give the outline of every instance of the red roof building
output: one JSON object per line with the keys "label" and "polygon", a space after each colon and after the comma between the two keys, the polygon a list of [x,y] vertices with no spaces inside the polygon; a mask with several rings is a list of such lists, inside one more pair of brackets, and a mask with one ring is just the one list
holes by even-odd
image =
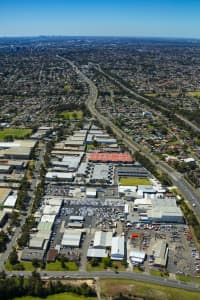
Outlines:
{"label": "red roof building", "polygon": [[89,157],[89,161],[94,162],[117,162],[128,163],[132,163],[134,161],[130,154],[126,153],[118,153],[100,152],[92,152]]}

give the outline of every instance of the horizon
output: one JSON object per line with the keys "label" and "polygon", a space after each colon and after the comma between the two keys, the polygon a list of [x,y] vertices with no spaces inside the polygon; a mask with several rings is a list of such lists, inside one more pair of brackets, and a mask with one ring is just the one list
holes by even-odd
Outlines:
{"label": "horizon", "polygon": [[200,2],[197,0],[162,0],[164,1],[156,0],[123,0],[103,0],[99,1],[85,0],[84,2],[80,0],[71,1],[61,0],[57,1],[53,0],[29,0],[31,1],[21,0],[17,1],[11,0],[0,0],[0,37],[17,37],[58,36],[76,36],[115,37],[172,38],[200,39],[200,34],[198,28],[200,28],[200,20],[198,12],[200,11]]}

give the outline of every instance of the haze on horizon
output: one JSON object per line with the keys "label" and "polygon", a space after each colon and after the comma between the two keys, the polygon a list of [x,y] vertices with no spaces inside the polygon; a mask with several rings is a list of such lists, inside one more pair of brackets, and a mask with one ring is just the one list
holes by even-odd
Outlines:
{"label": "haze on horizon", "polygon": [[50,35],[81,36],[130,36],[161,37],[200,38],[200,20],[199,16],[200,8],[200,0],[58,0],[0,0],[0,36],[27,36]]}

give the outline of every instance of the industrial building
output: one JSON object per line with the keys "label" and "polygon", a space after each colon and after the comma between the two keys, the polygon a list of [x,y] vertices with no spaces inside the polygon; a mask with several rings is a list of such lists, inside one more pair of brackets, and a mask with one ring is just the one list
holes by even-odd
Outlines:
{"label": "industrial building", "polygon": [[73,181],[74,177],[74,174],[73,173],[65,172],[47,172],[46,175],[46,180],[49,181],[66,181],[70,182]]}
{"label": "industrial building", "polygon": [[96,198],[97,196],[97,189],[92,187],[88,187],[86,190],[86,197],[89,198]]}
{"label": "industrial building", "polygon": [[135,249],[131,251],[130,252],[129,257],[132,264],[134,265],[138,265],[143,263],[145,259],[146,255],[146,253],[144,251],[136,249]]}
{"label": "industrial building", "polygon": [[108,165],[106,164],[95,164],[94,167],[92,175],[90,180],[92,183],[96,183],[100,182],[109,183],[111,179],[110,169]]}
{"label": "industrial building", "polygon": [[96,231],[95,234],[93,248],[110,248],[112,245],[112,232],[106,232],[100,231]]}
{"label": "industrial building", "polygon": [[108,162],[117,163],[132,163],[133,161],[133,159],[130,154],[126,153],[118,153],[100,152],[94,152],[90,154],[88,160],[92,162],[99,162],[110,163]]}
{"label": "industrial building", "polygon": [[124,236],[119,236],[121,237],[114,237],[112,238],[111,255],[111,259],[114,260],[122,260],[124,259],[125,251],[125,243]]}
{"label": "industrial building", "polygon": [[134,210],[137,210],[139,214],[141,222],[144,218],[145,217],[147,219],[144,219],[152,223],[184,223],[184,219],[183,214],[180,208],[177,206],[175,198],[157,198],[149,199],[151,198],[146,199],[142,198],[144,199],[136,199],[134,203]]}
{"label": "industrial building", "polygon": [[62,246],[66,247],[70,247],[79,248],[80,246],[81,239],[82,233],[82,231],[71,230],[67,229],[68,230],[65,230],[61,243]]}
{"label": "industrial building", "polygon": [[156,266],[161,267],[165,267],[167,264],[168,255],[169,249],[167,244],[166,241],[162,240],[157,240],[152,247],[151,254],[153,258],[154,256],[154,260],[153,264]]}
{"label": "industrial building", "polygon": [[88,248],[87,255],[88,258],[103,258],[108,256],[108,254],[106,250],[106,249],[90,248]]}

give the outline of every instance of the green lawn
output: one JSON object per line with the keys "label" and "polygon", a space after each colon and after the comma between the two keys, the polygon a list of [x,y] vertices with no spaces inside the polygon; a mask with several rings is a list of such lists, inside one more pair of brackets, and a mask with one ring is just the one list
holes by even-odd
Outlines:
{"label": "green lawn", "polygon": [[[93,300],[97,298],[90,298],[86,297],[88,298],[82,296],[70,293],[62,293],[60,294],[52,295],[44,299],[51,300],[82,300],[80,299],[85,300]],[[26,297],[16,298],[13,300],[40,300],[45,298],[43,298],[27,296]]]}
{"label": "green lawn", "polygon": [[5,140],[7,136],[12,136],[14,138],[24,138],[29,136],[32,132],[32,130],[30,129],[13,128],[12,128],[5,128],[7,129],[0,130],[0,141],[1,141]]}
{"label": "green lawn", "polygon": [[102,295],[106,295],[108,299],[108,297],[117,297],[121,292],[124,296],[128,295],[137,296],[137,298],[160,300],[200,300],[200,296],[199,292],[191,292],[183,289],[175,288],[171,288],[171,287],[152,284],[145,282],[140,282],[132,280],[120,279],[112,279],[106,278],[100,280],[101,287],[101,291]]}
{"label": "green lawn", "polygon": [[145,96],[152,97],[157,97],[157,94],[155,93],[148,93],[150,94],[145,94]]}
{"label": "green lawn", "polygon": [[83,112],[81,111],[69,111],[71,112],[66,111],[64,112],[63,112],[59,115],[65,120],[72,120],[76,119],[81,120],[83,117]]}
{"label": "green lawn", "polygon": [[67,268],[62,268],[61,265],[60,261],[57,261],[53,263],[48,263],[46,266],[46,270],[49,271],[77,271],[78,269],[78,267],[75,262],[67,262],[65,263],[66,267]]}
{"label": "green lawn", "polygon": [[[126,269],[123,264],[119,261],[113,261],[112,263],[112,267],[108,267],[107,269],[115,270],[120,271],[125,271]],[[89,261],[87,264],[87,271],[100,271],[107,270],[104,267],[104,266],[103,262],[100,262],[98,266],[94,266],[94,268],[90,263]]]}
{"label": "green lawn", "polygon": [[[34,271],[34,266],[33,268],[32,262],[27,262],[23,261],[22,263],[22,261],[18,264],[23,265],[24,269],[24,270],[29,271]],[[11,271],[16,270],[14,265],[11,265],[8,260],[6,263],[6,267],[5,265],[6,270]]]}
{"label": "green lawn", "polygon": [[193,91],[195,92],[190,92],[186,93],[187,96],[191,96],[198,97],[200,96],[200,91]]}
{"label": "green lawn", "polygon": [[187,282],[191,282],[192,280],[193,279],[189,276],[180,275],[176,275],[176,279],[182,281]]}
{"label": "green lawn", "polygon": [[152,269],[150,272],[151,275],[156,276],[168,278],[169,277],[166,273],[162,272],[161,272],[157,270]]}
{"label": "green lawn", "polygon": [[119,182],[120,182],[121,185],[128,186],[146,185],[151,185],[150,181],[148,179],[142,178],[135,178],[132,177],[128,178],[120,178]]}
{"label": "green lawn", "polygon": [[101,271],[105,270],[104,265],[101,261],[98,266],[94,266],[94,268],[90,263],[89,261],[87,264],[86,270],[87,268],[87,271]]}

